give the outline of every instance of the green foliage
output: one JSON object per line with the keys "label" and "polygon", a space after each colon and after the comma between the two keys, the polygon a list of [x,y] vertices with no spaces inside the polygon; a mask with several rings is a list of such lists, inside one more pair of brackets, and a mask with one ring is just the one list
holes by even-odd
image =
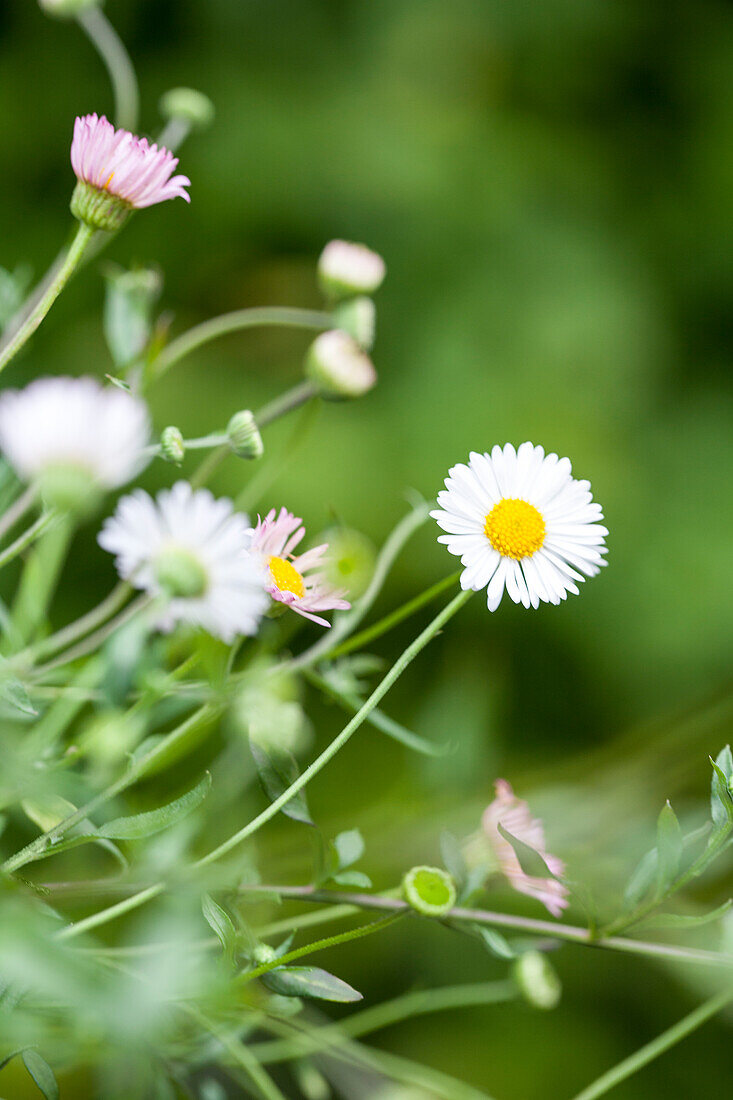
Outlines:
{"label": "green foliage", "polygon": [[362,995],[344,981],[318,967],[292,966],[284,966],[269,971],[262,975],[262,982],[275,993],[290,997],[303,997],[340,1003],[351,1003],[362,999]]}

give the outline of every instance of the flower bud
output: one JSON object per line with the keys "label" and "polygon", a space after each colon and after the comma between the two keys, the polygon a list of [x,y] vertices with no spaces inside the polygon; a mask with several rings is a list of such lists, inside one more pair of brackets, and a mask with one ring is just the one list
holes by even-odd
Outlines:
{"label": "flower bud", "polygon": [[228,441],[232,451],[239,457],[247,459],[258,459],[264,454],[264,445],[253,413],[249,410],[243,410],[236,413],[231,417],[227,429]]}
{"label": "flower bud", "polygon": [[184,440],[181,431],[175,426],[168,426],[162,431],[160,439],[160,452],[163,459],[176,465],[180,466],[185,456],[185,449]]}
{"label": "flower bud", "polygon": [[253,962],[258,966],[267,965],[275,960],[277,956],[275,949],[271,946],[265,943],[260,943],[254,949],[252,955]]}
{"label": "flower bud", "polygon": [[69,19],[74,18],[85,10],[95,6],[99,6],[100,0],[39,0],[40,7],[49,15],[63,19]]}
{"label": "flower bud", "polygon": [[335,527],[328,530],[315,541],[328,544],[328,553],[324,560],[324,572],[329,583],[332,587],[346,590],[351,601],[359,598],[365,591],[372,577],[376,560],[376,550],[373,543],[358,530],[342,527]]}
{"label": "flower bud", "polygon": [[513,968],[514,979],[526,1000],[535,1008],[546,1010],[555,1008],[560,1001],[561,993],[561,982],[545,953],[534,950],[530,950],[521,955],[516,961]]}
{"label": "flower bud", "polygon": [[130,203],[102,188],[98,188],[82,180],[78,180],[71,199],[70,208],[72,215],[78,220],[92,228],[112,232],[120,228],[126,219],[132,207]]}
{"label": "flower bud", "polygon": [[326,245],[318,261],[318,274],[321,287],[329,298],[337,300],[359,294],[370,294],[376,291],[381,284],[386,274],[386,268],[382,257],[363,245],[340,240],[333,240]]}
{"label": "flower bud", "polygon": [[376,324],[376,308],[371,298],[362,295],[348,299],[338,304],[333,311],[334,321],[337,327],[352,336],[359,346],[365,350],[371,350],[374,344]]}
{"label": "flower bud", "polygon": [[171,598],[194,599],[203,595],[206,590],[208,577],[203,566],[192,553],[180,547],[170,546],[160,553],[155,562],[155,572],[158,583],[163,591]]}
{"label": "flower bud", "polygon": [[310,347],[306,357],[305,372],[322,397],[335,400],[359,397],[368,392],[377,383],[376,371],[371,361],[348,333],[334,329],[319,335]]}
{"label": "flower bud", "polygon": [[204,94],[194,89],[186,87],[176,87],[165,92],[159,102],[159,109],[162,116],[167,119],[182,119],[191,126],[197,128],[206,128],[213,122],[215,111],[212,101]]}
{"label": "flower bud", "polygon": [[406,901],[416,910],[426,916],[441,917],[449,912],[456,900],[456,889],[452,877],[445,871],[439,868],[424,866],[417,866],[408,871],[403,880],[403,889]]}

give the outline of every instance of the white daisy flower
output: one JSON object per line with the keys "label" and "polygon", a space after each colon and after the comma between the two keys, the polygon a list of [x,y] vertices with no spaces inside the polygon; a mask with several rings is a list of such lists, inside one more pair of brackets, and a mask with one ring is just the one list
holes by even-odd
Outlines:
{"label": "white daisy flower", "polygon": [[0,395],[0,449],[21,479],[31,482],[41,480],[51,471],[73,472],[85,477],[97,488],[114,489],[131,480],[150,460],[144,451],[151,435],[147,407],[142,400],[116,387],[104,387],[95,378],[49,377],[35,380],[21,390],[8,390]]}
{"label": "white daisy flower", "polygon": [[460,587],[478,591],[486,586],[488,609],[496,611],[505,589],[513,602],[537,608],[540,602],[559,603],[570,592],[578,594],[577,583],[598,573],[604,562],[606,528],[598,522],[604,517],[599,504],[593,502],[589,482],[572,478],[570,459],[545,454],[542,447],[525,442],[517,450],[510,444],[494,447],[490,455],[471,452],[468,465],[458,464],[452,468],[438,497],[439,509],[430,513],[446,533],[438,538],[464,564]]}
{"label": "white daisy flower", "polygon": [[159,623],[161,630],[170,631],[178,621],[200,626],[229,644],[239,635],[253,635],[270,602],[265,589],[265,571],[258,557],[249,552],[249,519],[243,514],[234,512],[229,499],[217,499],[206,489],[193,490],[190,484],[180,481],[169,490],[161,491],[155,500],[140,489],[120,499],[114,516],[106,521],[98,538],[102,548],[116,555],[116,568],[123,579],[154,596],[167,596],[168,600]]}

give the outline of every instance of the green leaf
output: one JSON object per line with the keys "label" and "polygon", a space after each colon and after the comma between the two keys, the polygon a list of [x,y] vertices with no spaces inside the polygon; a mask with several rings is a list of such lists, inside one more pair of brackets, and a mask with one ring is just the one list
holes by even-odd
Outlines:
{"label": "green leaf", "polygon": [[127,270],[110,266],[105,273],[107,278],[105,290],[104,319],[104,333],[112,358],[117,366],[126,366],[139,357],[145,350],[150,339],[152,328],[152,310],[161,290],[161,279],[157,272],[151,269]]}
{"label": "green leaf", "polygon": [[96,835],[106,838],[132,840],[152,835],[180,822],[200,805],[208,794],[211,784],[211,775],[207,772],[202,780],[189,792],[170,803],[153,811],[116,819],[104,825],[96,830]]}
{"label": "green leaf", "polygon": [[624,895],[624,901],[626,909],[632,909],[639,903],[649,890],[657,872],[658,853],[656,847],[647,852],[642,858],[629,879]]}
{"label": "green leaf", "polygon": [[237,931],[233,921],[225,909],[214,900],[207,892],[202,898],[202,911],[205,919],[221,943],[224,951],[224,957],[229,962],[233,961],[236,949],[237,937]]}
{"label": "green leaf", "polygon": [[516,958],[516,953],[503,935],[494,929],[479,925],[474,923],[473,927],[486,948],[493,955],[499,958],[507,960]]}
{"label": "green leaf", "polygon": [[640,930],[663,929],[677,929],[682,930],[699,927],[716,921],[730,911],[733,901],[729,900],[708,913],[696,915],[683,915],[668,913],[657,914],[639,923],[636,927]]}
{"label": "green leaf", "polygon": [[345,982],[326,971],[316,967],[280,967],[262,974],[259,979],[272,991],[284,996],[305,997],[341,1003],[349,1003],[361,1000],[362,995]]}
{"label": "green leaf", "polygon": [[337,869],[342,870],[351,866],[359,860],[364,854],[365,846],[361,833],[358,829],[352,829],[338,834],[332,842],[337,861]]}
{"label": "green leaf", "polygon": [[671,885],[678,874],[683,847],[682,835],[679,822],[668,800],[659,815],[657,826],[657,892],[660,896]]}
{"label": "green leaf", "polygon": [[711,788],[711,811],[713,823],[716,828],[720,828],[729,824],[733,824],[733,796],[730,789],[733,778],[733,761],[730,747],[726,746],[719,754],[716,760],[710,758],[713,769],[713,774]]}
{"label": "green leaf", "polygon": [[9,321],[20,307],[30,286],[32,275],[32,270],[29,265],[20,265],[12,272],[0,266],[0,331],[4,330]]}
{"label": "green leaf", "polygon": [[13,709],[30,716],[37,716],[38,712],[31,702],[26,689],[22,682],[16,677],[3,674],[2,666],[6,662],[0,659],[0,700]]}
{"label": "green leaf", "polygon": [[[297,763],[292,755],[284,750],[271,747],[268,752],[254,738],[250,737],[250,746],[261,783],[265,792],[271,801],[275,801],[300,775]],[[299,791],[284,805],[280,811],[292,819],[312,826],[313,822],[308,808],[305,792]]]}
{"label": "green leaf", "polygon": [[445,829],[440,836],[440,850],[444,865],[457,885],[461,898],[468,876],[468,871],[459,842],[453,834]]}
{"label": "green leaf", "polygon": [[21,1055],[23,1061],[28,1072],[46,1100],[59,1100],[59,1089],[53,1071],[43,1058],[33,1048],[27,1048]]}
{"label": "green leaf", "polygon": [[352,887],[363,889],[369,889],[372,885],[372,881],[368,875],[356,870],[347,870],[333,875],[331,881],[341,886]]}
{"label": "green leaf", "polygon": [[497,827],[499,832],[511,845],[524,873],[532,877],[556,879],[557,877],[549,868],[538,852],[511,834],[499,823]]}

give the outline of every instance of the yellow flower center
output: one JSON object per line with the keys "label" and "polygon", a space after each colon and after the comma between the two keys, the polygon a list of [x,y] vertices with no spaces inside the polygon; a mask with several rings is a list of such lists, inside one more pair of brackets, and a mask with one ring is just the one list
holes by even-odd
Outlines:
{"label": "yellow flower center", "polygon": [[274,583],[279,590],[289,592],[301,599],[305,594],[305,584],[301,575],[290,562],[280,557],[272,556],[269,560],[269,570]]}
{"label": "yellow flower center", "polygon": [[539,511],[531,504],[521,499],[513,498],[506,498],[499,501],[485,518],[484,532],[491,544],[502,556],[518,560],[530,557],[543,546],[546,532],[545,522]]}

